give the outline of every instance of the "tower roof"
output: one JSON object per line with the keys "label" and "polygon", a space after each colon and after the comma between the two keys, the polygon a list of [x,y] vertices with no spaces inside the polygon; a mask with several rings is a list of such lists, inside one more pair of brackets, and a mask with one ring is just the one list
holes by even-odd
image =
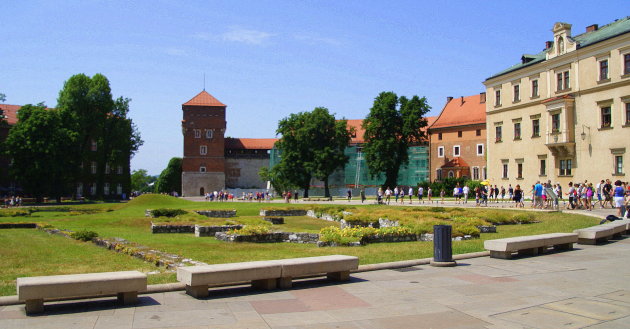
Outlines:
{"label": "tower roof", "polygon": [[187,102],[182,105],[203,106],[216,106],[225,107],[226,105],[222,103],[214,97],[204,90],[202,91]]}

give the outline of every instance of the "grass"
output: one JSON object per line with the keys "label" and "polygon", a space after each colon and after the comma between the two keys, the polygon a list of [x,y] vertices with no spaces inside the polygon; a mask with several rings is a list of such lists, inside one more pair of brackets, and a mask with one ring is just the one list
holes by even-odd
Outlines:
{"label": "grass", "polygon": [[[312,244],[276,243],[263,244],[222,242],[210,237],[197,238],[192,234],[152,234],[150,228],[152,219],[145,217],[145,209],[168,208],[179,208],[188,210],[237,209],[237,220],[246,223],[255,223],[261,221],[259,214],[261,208],[277,208],[279,204],[223,202],[195,202],[159,195],[145,195],[128,203],[72,205],[52,212],[35,211],[29,216],[11,217],[0,209],[0,222],[36,222],[49,224],[61,229],[95,231],[102,237],[118,237],[166,252],[173,253],[208,263],[219,263],[339,254],[359,256],[361,264],[366,264],[431,257],[433,252],[433,242],[378,243],[360,247],[335,247],[319,248]],[[145,272],[156,270],[154,266],[126,255],[119,254],[85,243],[47,234],[34,229],[0,229],[0,266],[3,270],[0,275],[0,295],[15,294],[15,277],[126,270],[135,269]],[[595,225],[599,220],[588,216],[535,212],[537,224],[509,225],[498,226],[497,233],[481,234],[481,239],[453,242],[453,252],[457,254],[483,250],[483,240],[553,232],[570,232],[574,229]],[[518,213],[513,210],[484,210],[453,208],[444,209],[426,207],[422,209],[371,205],[354,208],[370,213],[380,213],[396,215],[399,211],[411,213],[426,213],[438,218],[453,216],[497,216],[494,212],[511,215]],[[285,224],[271,226],[274,230],[297,232],[318,232],[322,227],[339,224],[303,216],[285,217]],[[174,274],[149,275],[149,283],[175,282]],[[304,208],[313,206],[291,204],[282,207]],[[220,218],[221,223],[232,219]]]}

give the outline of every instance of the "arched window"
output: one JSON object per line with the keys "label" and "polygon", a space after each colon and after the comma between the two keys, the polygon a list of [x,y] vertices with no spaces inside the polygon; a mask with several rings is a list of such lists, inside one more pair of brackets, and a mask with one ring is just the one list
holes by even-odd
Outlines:
{"label": "arched window", "polygon": [[454,177],[454,173],[452,170],[448,172],[448,176],[449,178],[453,178]]}

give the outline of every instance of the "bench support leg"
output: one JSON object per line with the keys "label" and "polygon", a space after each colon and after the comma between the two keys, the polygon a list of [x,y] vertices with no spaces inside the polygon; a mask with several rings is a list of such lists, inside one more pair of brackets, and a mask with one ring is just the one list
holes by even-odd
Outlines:
{"label": "bench support leg", "polygon": [[566,243],[568,244],[563,244],[555,245],[553,246],[554,250],[560,251],[561,250],[573,250],[573,243]]}
{"label": "bench support leg", "polygon": [[292,287],[292,277],[282,277],[276,280],[279,288],[284,289],[288,289]]}
{"label": "bench support leg", "polygon": [[271,290],[276,288],[276,279],[263,279],[261,280],[253,280],[252,283],[252,287],[259,289],[267,290]]}
{"label": "bench support leg", "polygon": [[209,296],[208,287],[207,285],[195,286],[190,286],[186,285],[186,293],[191,296],[197,298],[204,298]]}
{"label": "bench support leg", "polygon": [[350,272],[348,271],[343,271],[339,272],[335,272],[327,273],[327,278],[331,280],[338,281],[348,281],[350,278]]}
{"label": "bench support leg", "polygon": [[25,304],[25,308],[26,314],[42,313],[44,310],[43,299],[36,299],[32,300],[26,300]]}
{"label": "bench support leg", "polygon": [[597,244],[597,240],[595,239],[591,239],[579,238],[578,240],[578,244],[591,245],[595,245]]}
{"label": "bench support leg", "polygon": [[117,298],[119,303],[124,304],[122,305],[134,304],[138,303],[138,293],[136,292],[123,292],[117,294]]}
{"label": "bench support leg", "polygon": [[500,251],[492,251],[491,249],[490,253],[490,257],[492,258],[507,259],[511,259],[512,255],[512,252],[506,251],[508,252]]}
{"label": "bench support leg", "polygon": [[521,256],[534,256],[538,255],[539,251],[539,248],[532,248],[528,249],[518,250],[518,255]]}

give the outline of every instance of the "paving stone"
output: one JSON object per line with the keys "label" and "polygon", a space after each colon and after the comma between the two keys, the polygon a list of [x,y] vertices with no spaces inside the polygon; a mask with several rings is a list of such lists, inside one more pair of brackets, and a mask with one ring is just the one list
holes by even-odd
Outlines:
{"label": "paving stone", "polygon": [[225,312],[214,312],[211,310],[191,310],[189,311],[153,312],[135,313],[133,321],[133,328],[151,328],[183,326],[206,326],[216,324],[231,324],[236,322],[232,314]]}
{"label": "paving stone", "polygon": [[521,324],[535,328],[544,329],[553,329],[564,328],[568,329],[577,328],[581,328],[601,322],[601,321],[594,319],[573,314],[566,313],[545,308],[539,307],[533,307],[520,310],[513,311],[495,315],[496,318]]}
{"label": "paving stone", "polygon": [[609,303],[608,303],[580,298],[573,298],[565,300],[542,305],[543,307],[568,313],[576,314],[595,319],[609,321],[630,315],[630,309]]}
{"label": "paving stone", "polygon": [[608,299],[620,301],[628,303],[630,303],[630,291],[626,290],[620,290],[611,293],[600,295],[597,297]]}

